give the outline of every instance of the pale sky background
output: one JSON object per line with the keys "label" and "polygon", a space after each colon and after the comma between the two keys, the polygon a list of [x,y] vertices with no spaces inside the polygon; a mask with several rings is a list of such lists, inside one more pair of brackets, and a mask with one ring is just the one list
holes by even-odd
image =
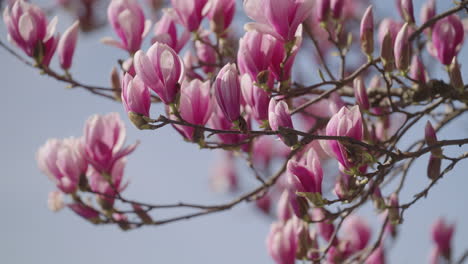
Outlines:
{"label": "pale sky background", "polygon": [[[67,210],[55,214],[47,209],[47,194],[55,187],[37,168],[35,158],[36,149],[51,137],[81,136],[84,120],[94,113],[120,112],[127,126],[128,144],[138,140],[142,143],[129,158],[125,177],[132,182],[124,194],[128,197],[156,203],[163,203],[183,201],[212,204],[230,200],[234,196],[211,193],[208,179],[211,166],[216,160],[216,152],[199,150],[196,145],[185,143],[177,133],[170,127],[155,131],[140,131],[134,128],[127,119],[121,105],[92,95],[81,89],[65,89],[64,85],[27,67],[1,49],[0,54],[0,71],[2,95],[0,99],[0,111],[3,115],[0,143],[1,186],[0,202],[0,263],[13,264],[46,263],[51,264],[111,263],[115,264],[134,263],[163,263],[167,264],[200,263],[206,264],[273,263],[265,248],[265,240],[271,219],[259,213],[251,205],[241,204],[230,211],[158,227],[146,227],[136,231],[124,232],[115,226],[94,226]],[[431,247],[429,228],[437,216],[444,216],[457,224],[454,240],[455,249],[454,256],[458,256],[468,248],[467,206],[468,164],[464,161],[432,189],[428,198],[419,202],[408,211],[397,242],[391,251],[389,263],[425,263]],[[97,42],[100,37],[115,35],[108,28],[80,37],[72,72],[80,81],[107,86],[111,67],[118,58],[123,58],[124,54],[115,48],[109,48]],[[426,165],[428,157],[424,156],[410,174],[401,201],[406,203],[416,191],[430,183],[426,177]],[[438,139],[461,138],[468,134],[468,119],[466,115],[441,132]],[[59,25],[61,32],[73,22],[62,16]],[[394,11],[393,1],[387,1],[392,4],[380,6],[378,12]],[[376,219],[368,205],[360,214]],[[451,1],[437,1],[440,10],[447,9]],[[411,132],[419,138],[423,136],[422,125]],[[3,21],[0,27],[0,38],[5,42],[6,36]],[[245,186],[250,190],[253,186],[245,184],[249,175],[241,175]],[[162,111],[160,107],[153,107],[152,112],[155,116]],[[468,151],[467,146],[450,153]],[[459,61],[465,65],[467,57],[462,56]],[[415,1],[416,11],[423,1]],[[55,57],[53,65],[57,66]]]}

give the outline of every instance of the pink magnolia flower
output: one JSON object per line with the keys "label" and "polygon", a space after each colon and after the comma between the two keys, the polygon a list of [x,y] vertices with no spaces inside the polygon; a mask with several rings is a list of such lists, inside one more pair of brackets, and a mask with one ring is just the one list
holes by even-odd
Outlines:
{"label": "pink magnolia flower", "polygon": [[110,172],[105,172],[103,173],[98,171],[92,167],[88,170],[88,179],[89,185],[92,191],[96,192],[101,200],[101,202],[105,208],[110,208],[114,205],[115,196],[126,188],[127,184],[123,184],[122,180],[126,163],[126,159],[120,159],[116,161]]}
{"label": "pink magnolia flower", "polygon": [[191,32],[197,31],[203,18],[202,12],[204,7],[208,0],[194,0],[190,1],[182,0],[171,0],[171,3],[177,14],[181,23],[185,28]]}
{"label": "pink magnolia flower", "polygon": [[60,64],[63,69],[68,70],[71,66],[74,53],[78,37],[79,27],[79,21],[76,21],[66,30],[61,38],[58,43],[57,47],[59,59]]}
{"label": "pink magnolia flower", "polygon": [[94,209],[91,207],[85,204],[79,203],[78,202],[76,203],[66,205],[77,214],[82,217],[91,221],[99,219],[99,212]]}
{"label": "pink magnolia flower", "polygon": [[276,46],[277,40],[270,35],[261,33],[256,31],[248,31],[239,41],[239,48],[237,56],[239,70],[242,75],[247,74],[250,76],[253,81],[257,81],[258,74],[262,72],[268,70],[271,62],[274,49]]}
{"label": "pink magnolia flower", "polygon": [[124,147],[126,132],[124,124],[117,113],[111,113],[106,115],[93,115],[86,122],[84,130],[84,155],[87,161],[100,173],[110,173],[115,163],[126,156],[133,152],[137,145],[137,143]]}
{"label": "pink magnolia flower", "polygon": [[442,64],[447,65],[451,63],[453,59],[458,53],[461,48],[464,38],[464,32],[463,25],[461,21],[457,15],[451,15],[440,20],[434,25],[432,35],[432,39],[433,49],[432,53],[437,57]]}
{"label": "pink magnolia flower", "polygon": [[225,116],[230,122],[234,122],[240,118],[240,101],[241,97],[240,84],[237,70],[235,64],[231,64],[229,63],[224,66],[217,75],[214,85],[215,96],[219,107]]}
{"label": "pink magnolia flower", "polygon": [[57,46],[58,36],[54,36],[55,29],[57,22],[57,17],[54,17],[48,25],[45,13],[38,7],[23,0],[18,0],[4,10],[3,17],[5,23],[8,31],[8,39],[24,51],[28,56],[33,57],[40,63],[43,65],[48,66]]}
{"label": "pink magnolia flower", "polygon": [[101,39],[103,43],[117,47],[127,51],[132,54],[140,49],[143,39],[150,30],[151,22],[150,20],[145,20],[144,12],[139,4],[136,0],[112,0],[109,5],[107,11],[108,20],[114,30],[120,39],[120,42],[108,37]]}
{"label": "pink magnolia flower", "polygon": [[398,69],[402,71],[406,71],[408,68],[410,63],[411,47],[409,40],[409,31],[408,26],[410,26],[406,23],[400,30],[397,35],[395,41],[394,48],[395,64]]}
{"label": "pink magnolia flower", "polygon": [[291,75],[292,68],[295,61],[295,58],[302,44],[302,26],[299,26],[296,32],[296,36],[294,44],[291,50],[291,54],[285,62],[287,56],[285,47],[283,42],[279,41],[274,42],[274,47],[272,52],[273,52],[271,59],[270,69],[276,80],[280,81],[284,81],[290,79]]}
{"label": "pink magnolia flower", "polygon": [[[277,102],[275,98],[271,98],[268,109],[268,116],[269,124],[272,130],[277,131],[281,131],[282,128],[294,129],[290,113],[286,102],[282,101]],[[280,137],[285,144],[289,146],[292,146],[297,143],[297,135],[293,134],[287,135],[280,133]]]}
{"label": "pink magnolia flower", "polygon": [[425,70],[424,66],[419,56],[415,55],[412,59],[409,72],[409,76],[414,79],[422,83],[426,83],[427,78],[427,74]]}
{"label": "pink magnolia flower", "polygon": [[355,97],[357,102],[362,108],[363,109],[368,110],[370,107],[369,98],[368,100],[367,90],[364,83],[363,79],[360,77],[358,77],[354,79],[354,85],[353,85]]}
{"label": "pink magnolia flower", "polygon": [[451,243],[453,234],[455,229],[455,225],[446,223],[444,219],[440,218],[432,225],[431,230],[432,239],[436,245],[436,246],[441,254],[443,256],[447,259],[450,259],[451,253]]}
{"label": "pink magnolia flower", "polygon": [[[334,115],[332,117],[328,123],[326,129],[326,136],[334,136],[349,137],[360,141],[363,137],[363,128],[362,117],[358,106],[353,106],[350,110],[346,107],[342,107],[340,111]],[[337,140],[328,140],[328,145],[330,149],[331,153],[327,153],[331,156],[336,158],[342,166],[346,169],[352,168],[355,164],[351,161],[349,159],[346,147]]]}
{"label": "pink magnolia flower", "polygon": [[374,24],[373,17],[372,6],[369,6],[366,10],[362,18],[360,28],[360,32],[361,48],[364,53],[370,56],[372,55],[374,48]]}
{"label": "pink magnolia flower", "polygon": [[300,192],[306,192],[322,194],[322,187],[323,173],[320,161],[317,156],[314,150],[310,148],[305,159],[299,161],[289,160],[287,165],[288,181],[290,185],[295,191]]}
{"label": "pink magnolia flower", "polygon": [[347,218],[343,224],[343,228],[345,232],[346,239],[350,244],[350,248],[352,252],[356,252],[364,249],[368,243],[370,239],[371,235],[371,230],[368,223],[362,218],[358,216],[352,215]]}
{"label": "pink magnolia flower", "polygon": [[390,33],[391,38],[392,42],[392,47],[394,43],[397,35],[403,25],[402,23],[388,18],[384,18],[381,22],[379,26],[378,35],[379,42],[382,47],[382,45],[383,41],[386,34]]}
{"label": "pink magnolia flower", "polygon": [[[179,111],[182,119],[192,124],[204,126],[212,115],[212,102],[210,94],[210,84],[209,80],[205,82],[196,79],[189,82],[184,82],[182,85],[179,106]],[[175,125],[176,127],[184,137],[190,140],[194,140],[194,136],[195,128],[187,126]]]}
{"label": "pink magnolia flower", "polygon": [[298,246],[297,236],[295,231],[293,218],[284,223],[280,222],[273,223],[271,226],[270,232],[267,238],[267,248],[269,253],[277,264],[295,264],[295,259],[296,253]]}
{"label": "pink magnolia flower", "polygon": [[155,42],[149,49],[146,54],[140,50],[135,54],[134,64],[137,75],[139,75],[143,82],[155,92],[165,104],[170,104],[174,102],[178,93],[185,74],[184,63],[174,50],[165,44]]}
{"label": "pink magnolia flower", "polygon": [[48,207],[51,211],[56,212],[57,212],[64,208],[65,204],[63,200],[63,193],[60,191],[53,191],[49,193],[48,198]]}
{"label": "pink magnolia flower", "polygon": [[125,110],[129,113],[131,112],[136,114],[148,117],[150,116],[149,112],[151,105],[151,99],[150,92],[147,86],[146,86],[138,75],[133,78],[129,73],[125,73],[124,77],[121,84],[122,90],[121,97]]}
{"label": "pink magnolia flower", "polygon": [[178,37],[178,31],[176,25],[177,17],[173,9],[164,9],[163,14],[159,21],[155,24],[153,32],[155,36],[152,39],[152,43],[158,42],[163,43],[167,45],[173,49],[177,53],[179,53],[181,49],[185,46],[190,37],[190,32],[186,30]]}
{"label": "pink magnolia flower", "polygon": [[219,35],[223,34],[232,22],[235,12],[236,0],[208,0],[208,1],[203,10],[203,14],[206,14],[208,18],[210,18],[211,22],[212,30]]}
{"label": "pink magnolia flower", "polygon": [[267,92],[253,83],[251,78],[248,74],[244,74],[241,78],[241,83],[242,95],[245,102],[249,107],[251,111],[252,116],[260,123],[268,119],[268,107],[270,99]]}
{"label": "pink magnolia flower", "polygon": [[62,192],[67,193],[73,193],[77,190],[80,179],[86,172],[88,165],[83,156],[83,150],[81,144],[81,139],[73,138],[69,138],[64,140],[50,139],[39,149],[36,156],[39,168],[53,181]]}
{"label": "pink magnolia flower", "polygon": [[256,30],[263,33],[269,34],[282,41],[287,42],[293,41],[296,37],[296,32],[299,26],[309,15],[313,6],[313,0],[246,0],[244,3],[244,9],[247,15],[256,22],[246,24],[245,28]]}

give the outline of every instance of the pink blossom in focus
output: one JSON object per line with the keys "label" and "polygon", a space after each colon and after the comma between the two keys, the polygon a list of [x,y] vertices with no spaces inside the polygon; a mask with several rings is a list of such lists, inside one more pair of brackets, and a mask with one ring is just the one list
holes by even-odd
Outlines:
{"label": "pink blossom in focus", "polygon": [[320,161],[317,156],[314,150],[310,149],[307,154],[305,160],[299,161],[289,160],[287,167],[288,179],[289,184],[295,191],[300,192],[306,192],[322,194],[322,187],[323,173]]}
{"label": "pink blossom in focus", "polygon": [[[179,106],[179,112],[183,120],[192,124],[204,126],[208,121],[212,113],[212,101],[210,93],[210,89],[211,89],[209,80],[204,82],[197,79],[188,82],[184,82],[182,85]],[[194,140],[194,136],[195,128],[187,126],[175,125],[183,135],[186,138],[190,140]]]}
{"label": "pink blossom in focus", "polygon": [[144,12],[139,4],[136,0],[111,0],[107,10],[108,21],[119,38],[120,42],[108,37],[101,40],[103,43],[117,47],[127,51],[132,54],[140,49],[143,39],[150,30],[151,22],[150,20],[145,20]]}
{"label": "pink blossom in focus", "polygon": [[[326,129],[326,136],[336,136],[349,137],[359,141],[363,140],[363,128],[362,117],[358,106],[353,106],[350,110],[346,107],[342,107],[340,111],[333,116],[328,123]],[[349,169],[354,166],[353,162],[349,160],[348,154],[346,148],[343,144],[336,140],[327,140],[331,153],[328,155],[335,157],[338,161],[345,169]]]}
{"label": "pink blossom in focus", "polygon": [[136,143],[128,146],[124,146],[126,136],[126,132],[124,124],[117,113],[110,113],[105,115],[93,115],[86,122],[84,130],[84,155],[86,160],[93,166],[95,170],[101,173],[110,173],[115,163],[126,156],[133,152],[137,145]]}
{"label": "pink blossom in focus", "polygon": [[219,72],[216,78],[214,85],[214,93],[219,107],[222,112],[226,118],[229,122],[234,122],[240,118],[240,102],[241,96],[240,85],[237,68],[235,64],[226,64]]}
{"label": "pink blossom in focus", "polygon": [[79,21],[74,22],[64,33],[60,40],[59,40],[57,48],[60,64],[63,69],[68,70],[71,66],[74,53],[78,37],[79,27]]}
{"label": "pink blossom in focus", "polygon": [[256,22],[246,24],[245,28],[249,30],[255,30],[267,34],[269,34],[284,42],[288,42],[293,41],[296,37],[296,31],[302,22],[304,22],[312,10],[313,4],[313,0],[244,0],[244,9],[247,15]]}
{"label": "pink blossom in focus", "polygon": [[134,61],[136,72],[147,86],[151,88],[161,99],[166,104],[173,103],[179,90],[185,74],[185,70],[183,62],[174,50],[165,44],[155,42],[149,49],[146,54],[140,50],[135,54]]}
{"label": "pink blossom in focus", "polygon": [[150,116],[149,112],[151,105],[151,99],[150,92],[147,86],[143,82],[139,76],[132,77],[129,73],[125,73],[124,77],[122,80],[121,88],[122,90],[121,97],[125,110],[129,113],[131,112],[148,117]]}
{"label": "pink blossom in focus", "polygon": [[203,18],[202,12],[204,7],[208,0],[193,0],[189,1],[185,0],[171,0],[172,7],[174,8],[179,18],[180,23],[185,27],[188,31],[193,32],[197,31]]}
{"label": "pink blossom in focus", "polygon": [[268,107],[270,99],[268,93],[256,84],[254,84],[251,78],[248,74],[244,74],[241,78],[241,89],[243,98],[245,102],[249,107],[251,111],[252,117],[260,123],[268,119]]}
{"label": "pink blossom in focus", "polygon": [[213,31],[219,35],[223,34],[231,24],[235,14],[236,0],[208,0],[208,1],[203,10],[203,14],[206,14],[211,21],[211,26]]}
{"label": "pink blossom in focus", "polygon": [[178,37],[178,31],[176,25],[177,18],[174,9],[164,9],[163,14],[159,21],[155,25],[153,30],[154,36],[152,39],[152,43],[158,42],[166,44],[170,47],[177,53],[185,46],[190,37],[190,33],[186,30]]}

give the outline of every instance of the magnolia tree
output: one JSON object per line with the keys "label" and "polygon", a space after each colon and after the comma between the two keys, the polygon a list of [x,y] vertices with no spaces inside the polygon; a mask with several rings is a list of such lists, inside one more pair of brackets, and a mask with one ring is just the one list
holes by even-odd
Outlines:
{"label": "magnolia tree", "polygon": [[[103,43],[125,51],[127,58],[117,62],[110,76],[110,87],[91,86],[73,74],[72,62],[80,32],[93,30],[103,25],[99,0],[62,0],[57,7],[63,7],[79,19],[61,34],[56,32],[57,18],[49,19],[45,11],[36,5],[22,0],[10,0],[5,6],[3,17],[10,44],[0,42],[2,47],[25,64],[67,85],[122,104],[135,128],[154,131],[169,125],[188,143],[197,144],[201,150],[222,149],[226,155],[213,178],[213,184],[229,191],[237,188],[236,160],[245,161],[257,184],[230,202],[210,205],[187,203],[164,204],[133,200],[125,195],[126,180],[124,174],[126,159],[139,144],[125,144],[126,131],[121,118],[117,113],[91,116],[84,125],[84,133],[80,137],[48,140],[37,152],[38,167],[56,184],[57,190],[49,194],[49,207],[55,211],[67,207],[94,225],[115,225],[125,230],[166,224],[228,210],[249,201],[267,214],[275,206],[275,220],[266,239],[268,252],[277,264],[310,263],[384,263],[389,249],[387,241],[397,236],[406,211],[432,193],[431,189],[458,164],[468,157],[461,147],[468,144],[466,133],[458,138],[439,140],[437,132],[462,116],[468,111],[468,90],[463,81],[457,57],[463,47],[465,28],[459,14],[468,11],[468,1],[454,1],[450,9],[438,11],[434,0],[428,0],[420,10],[420,20],[416,22],[412,0],[399,0],[395,3],[401,18],[395,19],[374,17],[375,6],[365,0],[245,0],[236,4],[234,0],[173,0],[168,2],[153,0],[144,5],[134,0],[112,0],[107,7],[107,19],[116,36],[101,38]],[[436,219],[432,229],[433,247],[430,256],[431,263],[461,263],[466,257],[453,256],[451,240],[455,230],[451,220]],[[427,183],[408,201],[399,200],[399,196],[414,162],[424,156],[427,163]],[[355,212],[369,202],[375,209],[375,217],[381,220],[380,228],[374,230]],[[180,215],[162,219],[154,212],[179,207]],[[411,135],[407,132],[422,122],[426,124],[424,131]],[[317,76],[312,84],[301,81],[300,74]],[[332,194],[325,195],[325,181],[334,183]],[[61,70],[52,68],[50,63],[56,53]],[[248,23],[235,22],[244,12],[251,19]],[[155,104],[164,104],[165,112],[150,111]],[[450,147],[459,153],[449,157],[443,150]],[[142,49],[143,42],[151,42],[149,49]],[[314,58],[300,62],[300,56]],[[446,71],[434,71],[430,68],[442,68]],[[411,139],[409,146],[401,143]]]}

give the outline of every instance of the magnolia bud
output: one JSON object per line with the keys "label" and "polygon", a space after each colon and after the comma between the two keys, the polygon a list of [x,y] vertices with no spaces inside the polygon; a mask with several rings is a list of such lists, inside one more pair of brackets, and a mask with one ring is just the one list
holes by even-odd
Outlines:
{"label": "magnolia bud", "polygon": [[398,69],[403,72],[407,72],[408,68],[410,64],[410,56],[411,48],[409,40],[409,33],[408,28],[409,26],[407,22],[400,30],[396,37],[394,47],[395,64]]}
{"label": "magnolia bud", "polygon": [[366,10],[361,21],[360,30],[361,50],[362,48],[363,53],[369,56],[369,57],[372,56],[373,50],[374,52],[374,41],[373,37],[374,29],[374,25],[372,7],[373,6],[369,6]]}
{"label": "magnolia bud", "polygon": [[354,92],[355,98],[357,102],[361,107],[363,109],[368,110],[370,106],[366,88],[363,81],[361,77],[357,77],[354,81]]}
{"label": "magnolia bud", "polygon": [[463,92],[464,88],[464,85],[460,69],[460,65],[457,61],[456,57],[454,57],[448,69],[452,86],[458,90],[459,92]]}
{"label": "magnolia bud", "polygon": [[435,180],[440,177],[441,161],[442,160],[438,157],[431,154],[429,160],[427,170],[428,179]]}
{"label": "magnolia bud", "polygon": [[391,72],[393,71],[395,66],[394,67],[395,59],[394,54],[392,37],[390,32],[387,32],[384,37],[383,41],[382,42],[381,53],[381,57],[385,72]]}

